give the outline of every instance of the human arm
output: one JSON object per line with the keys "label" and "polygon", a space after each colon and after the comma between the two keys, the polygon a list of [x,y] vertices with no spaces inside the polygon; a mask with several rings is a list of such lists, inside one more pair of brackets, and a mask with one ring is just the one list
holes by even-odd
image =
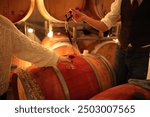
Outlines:
{"label": "human arm", "polygon": [[57,64],[58,63],[66,63],[71,62],[71,61],[68,56],[60,56],[56,55],[56,53],[45,48],[38,43],[32,40],[21,32],[21,31],[17,29],[15,25],[8,19],[5,17],[1,15],[0,16],[0,25],[3,31],[4,31],[3,33],[7,32],[7,34],[0,35],[4,38],[1,39],[1,41],[5,46],[6,47],[2,49],[6,50],[6,48],[8,53],[10,56],[10,53],[14,54],[14,55],[23,60],[25,60],[35,64],[41,67],[44,66],[53,66]]}
{"label": "human arm", "polygon": [[13,30],[13,32],[11,29],[13,36],[12,42],[13,48],[13,53],[19,58],[23,60],[25,60],[37,65],[38,66],[42,67],[45,66],[45,67],[48,66],[54,66],[58,63],[62,63],[71,62],[71,61],[68,56],[58,56],[55,52],[51,51],[48,49],[42,46],[38,43],[32,40],[17,29],[16,28],[15,26]]}
{"label": "human arm", "polygon": [[112,3],[111,10],[105,17],[100,20],[102,21],[96,20],[88,16],[82,12],[78,10],[74,9],[71,9],[73,17],[73,19],[76,23],[77,22],[83,21],[87,23],[94,28],[100,31],[104,32],[111,28],[118,20],[120,17],[120,12],[121,0],[116,0]]}
{"label": "human arm", "polygon": [[102,22],[98,20],[93,19],[93,18],[88,16],[82,12],[78,10],[74,9],[71,9],[73,17],[73,19],[76,23],[77,22],[83,21],[87,23],[91,26],[97,30],[104,32],[108,30],[108,27]]}

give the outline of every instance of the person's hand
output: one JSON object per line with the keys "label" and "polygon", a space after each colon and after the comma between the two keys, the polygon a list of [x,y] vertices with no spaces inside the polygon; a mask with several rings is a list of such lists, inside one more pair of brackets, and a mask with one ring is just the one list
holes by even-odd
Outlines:
{"label": "person's hand", "polygon": [[78,10],[74,9],[71,9],[73,18],[74,21],[77,22],[84,21],[84,20],[86,16],[86,15]]}

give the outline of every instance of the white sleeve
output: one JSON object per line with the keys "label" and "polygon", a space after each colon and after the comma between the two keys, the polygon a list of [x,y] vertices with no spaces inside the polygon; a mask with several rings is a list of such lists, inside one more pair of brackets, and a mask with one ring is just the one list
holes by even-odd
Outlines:
{"label": "white sleeve", "polygon": [[13,48],[13,52],[18,58],[28,61],[37,65],[40,67],[47,66],[54,66],[56,65],[58,60],[58,56],[53,52],[43,47],[43,46],[36,42],[32,40],[21,32],[14,26],[12,32],[12,38]]}
{"label": "white sleeve", "polygon": [[108,28],[111,28],[117,21],[120,17],[120,13],[121,9],[119,8],[121,8],[121,4],[122,0],[115,0],[112,4],[111,6],[111,10],[108,14],[107,12],[107,15],[103,18],[100,20],[106,24]]}

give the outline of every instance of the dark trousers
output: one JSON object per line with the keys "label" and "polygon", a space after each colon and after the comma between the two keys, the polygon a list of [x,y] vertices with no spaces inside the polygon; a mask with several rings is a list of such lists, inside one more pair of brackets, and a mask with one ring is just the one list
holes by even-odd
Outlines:
{"label": "dark trousers", "polygon": [[117,85],[123,84],[128,82],[128,79],[132,78],[134,79],[138,79],[145,80],[147,76],[148,69],[149,55],[149,50],[135,50],[131,48],[130,48],[126,50],[124,50],[120,47],[118,47],[116,55],[116,67],[115,71],[116,73],[116,77]]}
{"label": "dark trousers", "polygon": [[4,93],[4,94],[0,96],[0,100],[6,100],[7,98],[7,93]]}

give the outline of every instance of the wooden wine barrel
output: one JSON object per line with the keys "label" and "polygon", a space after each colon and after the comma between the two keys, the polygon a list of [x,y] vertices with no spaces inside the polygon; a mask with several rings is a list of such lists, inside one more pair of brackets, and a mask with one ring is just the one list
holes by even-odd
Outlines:
{"label": "wooden wine barrel", "polygon": [[91,98],[91,100],[134,100],[141,99],[141,100],[145,99],[150,100],[150,91],[143,88],[139,86],[131,84],[122,84],[124,85],[120,85],[109,89],[102,92]]}
{"label": "wooden wine barrel", "polygon": [[71,45],[70,41],[69,43],[69,39],[66,35],[60,34],[53,34],[55,35],[51,38],[47,37],[47,36],[43,39],[41,43],[42,45],[50,50],[56,51],[55,52],[59,55],[67,55],[76,54],[80,54],[80,51],[79,51],[77,46],[75,45]]}
{"label": "wooden wine barrel", "polygon": [[27,71],[23,71],[23,70],[18,71],[18,89],[19,99],[43,99],[54,100],[75,99],[88,99],[92,97],[102,91],[112,87],[115,83],[115,78],[112,73],[109,67],[109,64],[105,63],[103,58],[96,58],[95,56],[89,55],[84,56],[80,55],[74,55],[73,64],[75,68],[71,69],[68,65],[60,64],[59,63],[57,67],[47,67],[40,68],[32,66]]}
{"label": "wooden wine barrel", "polygon": [[50,37],[46,36],[41,42],[41,43],[44,47],[49,48],[56,43],[61,42],[69,42],[69,37],[68,39],[67,35],[60,33],[55,33],[54,32],[53,37]]}
{"label": "wooden wine barrel", "polygon": [[83,39],[78,39],[77,41],[78,47],[81,52],[81,54],[84,50],[88,50],[90,54],[92,51],[92,49],[93,51],[95,47],[100,41],[100,39],[96,37],[98,36],[94,34],[90,34],[87,36],[85,35]]}
{"label": "wooden wine barrel", "polygon": [[86,0],[86,4],[84,10],[85,13],[89,16],[94,18],[95,19],[101,19],[110,11],[111,7],[111,4],[115,1],[113,0]]}
{"label": "wooden wine barrel", "polygon": [[116,67],[115,66],[116,56],[116,52],[118,47],[118,43],[112,40],[108,40],[110,41],[104,41],[96,45],[94,51],[93,49],[92,54],[96,54],[98,57],[100,55],[106,58],[112,66],[114,70]]}
{"label": "wooden wine barrel", "polygon": [[53,22],[57,22],[64,23],[65,19],[65,15],[70,9],[71,8],[76,8],[83,9],[85,5],[86,0],[35,0],[37,1],[37,5],[38,9],[44,18],[48,20]]}
{"label": "wooden wine barrel", "polygon": [[0,14],[6,17],[12,21],[14,23],[20,23],[25,21],[29,18],[33,11],[35,3],[35,0],[1,0],[0,3]]}
{"label": "wooden wine barrel", "polygon": [[73,46],[67,42],[60,42],[56,43],[48,49],[55,51],[53,52],[55,52],[59,55],[65,55],[78,54],[76,55],[80,54],[80,51],[74,46]]}

